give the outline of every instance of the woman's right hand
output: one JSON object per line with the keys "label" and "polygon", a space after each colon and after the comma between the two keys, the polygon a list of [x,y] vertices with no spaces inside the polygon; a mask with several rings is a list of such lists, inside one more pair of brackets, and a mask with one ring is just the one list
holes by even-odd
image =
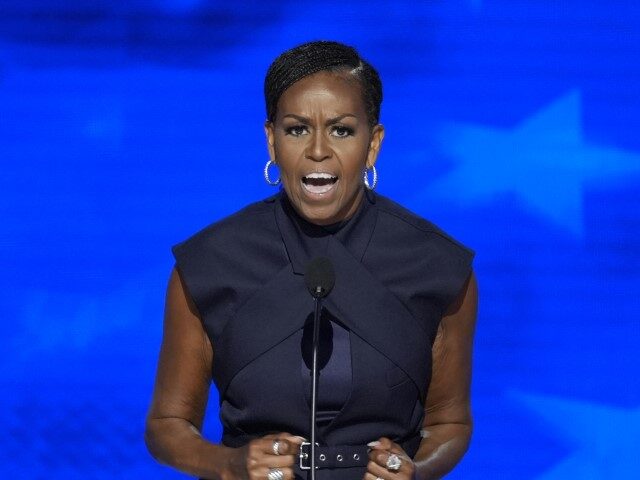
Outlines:
{"label": "woman's right hand", "polygon": [[[266,435],[253,440],[240,448],[231,448],[230,458],[222,478],[224,480],[267,480],[270,469],[278,469],[282,471],[284,480],[294,480],[293,466],[299,454],[300,445],[305,439],[283,432]],[[274,452],[274,441],[279,441],[278,454]]]}

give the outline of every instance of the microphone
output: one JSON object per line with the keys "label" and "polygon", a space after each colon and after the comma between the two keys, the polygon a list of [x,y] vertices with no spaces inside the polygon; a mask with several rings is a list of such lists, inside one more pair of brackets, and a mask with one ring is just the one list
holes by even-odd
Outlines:
{"label": "microphone", "polygon": [[317,257],[308,264],[305,273],[305,283],[309,291],[314,298],[323,298],[327,296],[333,288],[335,281],[335,275],[332,263],[327,257]]}
{"label": "microphone", "polygon": [[313,328],[312,353],[311,386],[311,407],[310,430],[310,476],[311,480],[315,480],[316,460],[315,456],[316,438],[316,420],[318,380],[319,376],[317,359],[318,355],[319,333],[321,305],[322,298],[326,297],[331,291],[335,283],[335,275],[332,263],[327,257],[317,257],[310,262],[307,267],[305,273],[305,283],[310,293],[314,298],[315,308]]}

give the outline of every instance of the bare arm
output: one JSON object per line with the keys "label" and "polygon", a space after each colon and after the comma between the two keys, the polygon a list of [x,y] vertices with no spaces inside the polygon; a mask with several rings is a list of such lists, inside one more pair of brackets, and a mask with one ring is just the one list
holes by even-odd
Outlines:
{"label": "bare arm", "polygon": [[228,448],[204,440],[200,435],[206,407],[211,379],[211,366],[213,358],[213,349],[194,306],[185,289],[177,270],[173,268],[167,288],[163,335],[153,396],[146,423],[145,441],[150,452],[159,462],[169,465],[191,475],[215,479],[222,478],[222,468],[228,459]]}
{"label": "bare arm", "polygon": [[[207,334],[177,270],[173,268],[167,290],[163,336],[153,397],[146,424],[145,441],[150,452],[158,461],[193,476],[215,480],[246,480],[250,478],[265,478],[270,468],[280,468],[288,479],[292,477],[292,467],[301,439],[286,432],[280,432],[257,438],[238,448],[233,448],[207,441],[200,434],[206,408],[211,380],[213,349]],[[279,455],[274,454],[273,443],[276,439],[280,440]]]}
{"label": "bare arm", "polygon": [[441,478],[458,463],[468,448],[472,430],[472,419],[470,401],[471,363],[473,340],[477,310],[477,285],[475,276],[472,272],[461,293],[442,318],[433,348],[433,372],[425,407],[425,417],[423,428],[425,435],[414,458],[417,478],[421,480],[432,480]]}

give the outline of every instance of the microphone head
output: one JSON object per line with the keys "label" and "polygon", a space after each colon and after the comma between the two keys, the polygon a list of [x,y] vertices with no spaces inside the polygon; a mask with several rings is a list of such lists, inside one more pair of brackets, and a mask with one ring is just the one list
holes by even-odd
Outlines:
{"label": "microphone head", "polygon": [[321,298],[327,296],[333,288],[335,281],[335,275],[332,263],[327,257],[316,257],[308,264],[305,273],[305,283],[312,296],[316,298]]}

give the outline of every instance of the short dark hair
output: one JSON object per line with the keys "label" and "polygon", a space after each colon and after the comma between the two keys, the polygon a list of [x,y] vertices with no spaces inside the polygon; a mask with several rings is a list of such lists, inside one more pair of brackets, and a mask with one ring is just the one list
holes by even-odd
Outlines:
{"label": "short dark hair", "polygon": [[355,48],[335,41],[314,41],[302,44],[284,52],[277,57],[270,66],[267,72],[264,83],[264,91],[267,115],[267,119],[272,122],[275,120],[278,100],[286,89],[302,78],[321,71],[344,72],[353,75],[360,83],[368,121],[371,127],[379,123],[380,107],[382,100],[382,84],[377,71],[365,60],[358,53]]}

